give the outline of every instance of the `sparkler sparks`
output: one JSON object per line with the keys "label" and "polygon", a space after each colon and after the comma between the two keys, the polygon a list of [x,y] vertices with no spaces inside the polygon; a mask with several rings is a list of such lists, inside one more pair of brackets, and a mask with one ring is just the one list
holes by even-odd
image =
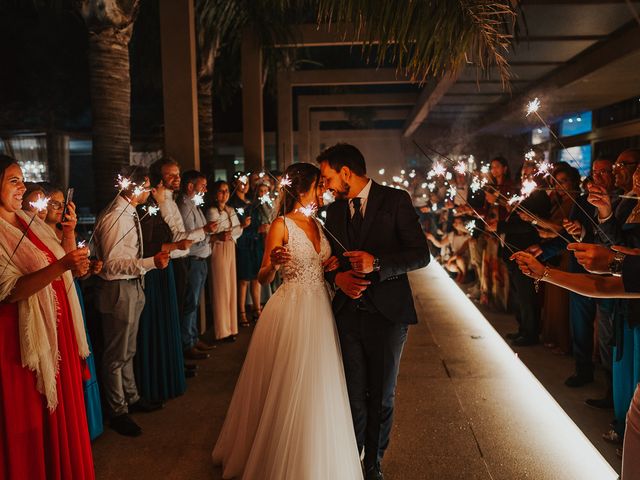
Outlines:
{"label": "sparkler sparks", "polygon": [[549,162],[545,160],[546,161],[539,162],[537,165],[537,174],[544,176],[549,175],[551,172],[552,168],[552,164]]}
{"label": "sparkler sparks", "polygon": [[475,220],[471,220],[466,223],[465,224],[465,229],[470,233],[468,234],[473,234],[476,228],[476,222]]}
{"label": "sparkler sparks", "polygon": [[279,184],[280,188],[284,188],[291,187],[292,183],[292,182],[288,175],[286,175],[281,179]]}
{"label": "sparkler sparks", "polygon": [[448,194],[451,200],[455,199],[455,198],[457,194],[457,189],[454,185],[450,186],[448,190]]}
{"label": "sparkler sparks", "polygon": [[521,196],[522,194],[525,198],[529,196],[534,192],[537,187],[537,183],[534,181],[529,179],[525,179],[522,184],[521,191]]}
{"label": "sparkler sparks", "polygon": [[461,162],[458,162],[454,168],[455,171],[460,175],[465,175],[466,171],[466,165],[464,162],[460,161]]}
{"label": "sparkler sparks", "polygon": [[193,202],[195,206],[199,206],[198,207],[204,204],[204,193],[202,192],[197,192],[192,199]]}
{"label": "sparkler sparks", "polygon": [[378,175],[383,175],[385,174],[385,170],[383,167],[382,169],[379,169],[378,173],[380,174]]}
{"label": "sparkler sparks", "polygon": [[322,199],[323,197],[323,202],[325,205],[329,205],[335,201],[335,196],[334,192],[330,190],[326,190],[323,194]]}
{"label": "sparkler sparks", "polygon": [[247,183],[248,185],[248,177],[246,175],[242,175],[238,177],[238,180],[242,183],[246,185]]}
{"label": "sparkler sparks", "polygon": [[273,205],[273,202],[269,194],[270,193],[266,193],[260,197],[259,198],[260,204],[263,205],[267,205],[270,207],[274,206]]}
{"label": "sparkler sparks", "polygon": [[317,206],[315,203],[311,203],[306,206],[300,208],[296,210],[301,213],[307,217],[311,217],[313,215],[317,212]]}
{"label": "sparkler sparks", "polygon": [[536,154],[534,150],[532,149],[531,149],[527,152],[526,152],[524,156],[526,161],[533,161],[535,158]]}
{"label": "sparkler sparks", "polygon": [[537,113],[541,105],[541,104],[540,100],[536,97],[535,99],[531,101],[527,104],[526,114],[527,118],[531,113]]}
{"label": "sparkler sparks", "polygon": [[85,248],[86,246],[86,241],[84,240],[77,242],[77,247],[78,249]]}
{"label": "sparkler sparks", "polygon": [[142,186],[135,186],[134,190],[133,191],[133,196],[139,196],[148,191],[147,189]]}
{"label": "sparkler sparks", "polygon": [[487,164],[483,164],[480,170],[482,174],[488,174],[490,169],[490,166]]}
{"label": "sparkler sparks", "polygon": [[245,213],[245,209],[241,207],[239,208],[236,209],[236,210],[239,215],[244,215]]}
{"label": "sparkler sparks", "polygon": [[147,207],[147,214],[151,216],[156,216],[160,210],[158,206],[155,206],[151,205]]}
{"label": "sparkler sparks", "polygon": [[134,184],[132,182],[129,178],[125,177],[124,177],[120,174],[118,174],[116,187],[120,189],[121,191],[127,189]]}
{"label": "sparkler sparks", "polygon": [[33,209],[39,211],[37,212],[41,212],[47,209],[50,198],[51,197],[40,197],[36,200],[31,202],[29,202],[29,204]]}
{"label": "sparkler sparks", "polygon": [[446,175],[447,171],[445,166],[441,163],[437,161],[435,161],[432,168],[428,173],[426,178],[430,179],[434,177],[441,177]]}

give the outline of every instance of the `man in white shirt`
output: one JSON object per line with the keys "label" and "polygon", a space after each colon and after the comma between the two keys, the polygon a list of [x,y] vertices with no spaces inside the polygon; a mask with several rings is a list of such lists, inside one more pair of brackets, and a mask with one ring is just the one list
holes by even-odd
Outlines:
{"label": "man in white shirt", "polygon": [[[201,294],[205,286],[208,274],[208,259],[211,254],[210,234],[203,241],[196,242],[191,246],[188,257],[189,267],[182,318],[182,334],[183,348],[188,359],[203,353],[211,347],[199,339],[198,320],[198,314]],[[203,174],[195,170],[191,170],[183,173],[181,181],[181,192],[177,200],[177,204],[187,231],[194,231],[205,226],[207,221],[201,209],[194,200],[196,196],[201,197],[207,190],[207,179]]]}
{"label": "man in white shirt", "polygon": [[[97,255],[103,262],[103,268],[98,277],[96,287],[96,306],[101,318],[104,348],[102,362],[103,390],[111,418],[110,426],[120,434],[130,436],[139,436],[143,430],[129,417],[129,412],[140,411],[151,411],[161,408],[162,404],[154,404],[140,400],[134,377],[133,360],[136,350],[139,319],[145,303],[142,280],[147,271],[157,268],[164,269],[168,264],[170,254],[161,251],[152,257],[144,257],[141,231],[136,206],[147,201],[150,186],[146,169],[142,167],[127,167],[121,173],[135,184],[122,192],[98,220],[95,233]],[[143,187],[142,193],[134,194],[135,186]]]}
{"label": "man in white shirt", "polygon": [[[186,239],[191,240],[197,243],[208,240],[210,234],[216,230],[216,222],[210,222],[190,230],[186,230],[180,210],[174,198],[175,194],[179,192],[181,181],[179,164],[171,157],[165,157],[153,163],[150,168],[150,176],[153,184],[162,182],[166,190],[166,199],[160,206],[160,213],[172,232],[174,242]],[[194,337],[193,331],[197,331],[191,311],[192,305],[187,303],[190,290],[189,279],[191,264],[188,252],[182,252],[181,258],[174,258],[174,270],[181,323],[183,348],[186,359],[201,360],[210,357],[205,351],[214,348]],[[195,322],[197,323],[197,310],[196,308]]]}

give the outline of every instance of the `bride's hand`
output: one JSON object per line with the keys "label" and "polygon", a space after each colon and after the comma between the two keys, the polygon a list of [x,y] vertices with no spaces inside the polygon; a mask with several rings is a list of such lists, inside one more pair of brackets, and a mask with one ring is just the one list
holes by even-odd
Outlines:
{"label": "bride's hand", "polygon": [[339,261],[337,257],[336,256],[332,256],[323,262],[324,272],[330,272],[335,270],[340,266]]}
{"label": "bride's hand", "polygon": [[270,254],[270,258],[271,264],[277,267],[286,263],[290,261],[291,257],[286,247],[282,246],[277,246],[272,249]]}

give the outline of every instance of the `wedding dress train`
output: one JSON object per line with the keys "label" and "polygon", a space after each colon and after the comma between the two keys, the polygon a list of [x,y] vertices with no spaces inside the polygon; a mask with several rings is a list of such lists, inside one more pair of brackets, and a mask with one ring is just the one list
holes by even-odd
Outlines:
{"label": "wedding dress train", "polygon": [[318,252],[303,230],[291,219],[284,218],[289,237],[288,247],[292,260],[282,268],[283,283],[266,305],[255,329],[247,355],[234,392],[225,422],[212,454],[215,464],[222,465],[224,479],[241,478],[247,480],[343,480],[363,479],[352,422],[338,338],[328,293],[323,274],[322,262],[330,256],[330,247],[320,228],[321,246]]}

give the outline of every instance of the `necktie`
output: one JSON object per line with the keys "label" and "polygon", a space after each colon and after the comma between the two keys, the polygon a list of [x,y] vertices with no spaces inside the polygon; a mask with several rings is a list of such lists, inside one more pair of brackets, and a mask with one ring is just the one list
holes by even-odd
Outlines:
{"label": "necktie", "polygon": [[361,197],[356,197],[351,200],[354,211],[350,224],[351,234],[352,239],[356,245],[359,241],[360,231],[364,220],[362,215],[361,208]]}
{"label": "necktie", "polygon": [[134,211],[133,215],[135,226],[136,233],[137,237],[138,251],[138,258],[142,259],[143,257],[143,248],[142,235],[139,218],[137,214],[138,213]]}

